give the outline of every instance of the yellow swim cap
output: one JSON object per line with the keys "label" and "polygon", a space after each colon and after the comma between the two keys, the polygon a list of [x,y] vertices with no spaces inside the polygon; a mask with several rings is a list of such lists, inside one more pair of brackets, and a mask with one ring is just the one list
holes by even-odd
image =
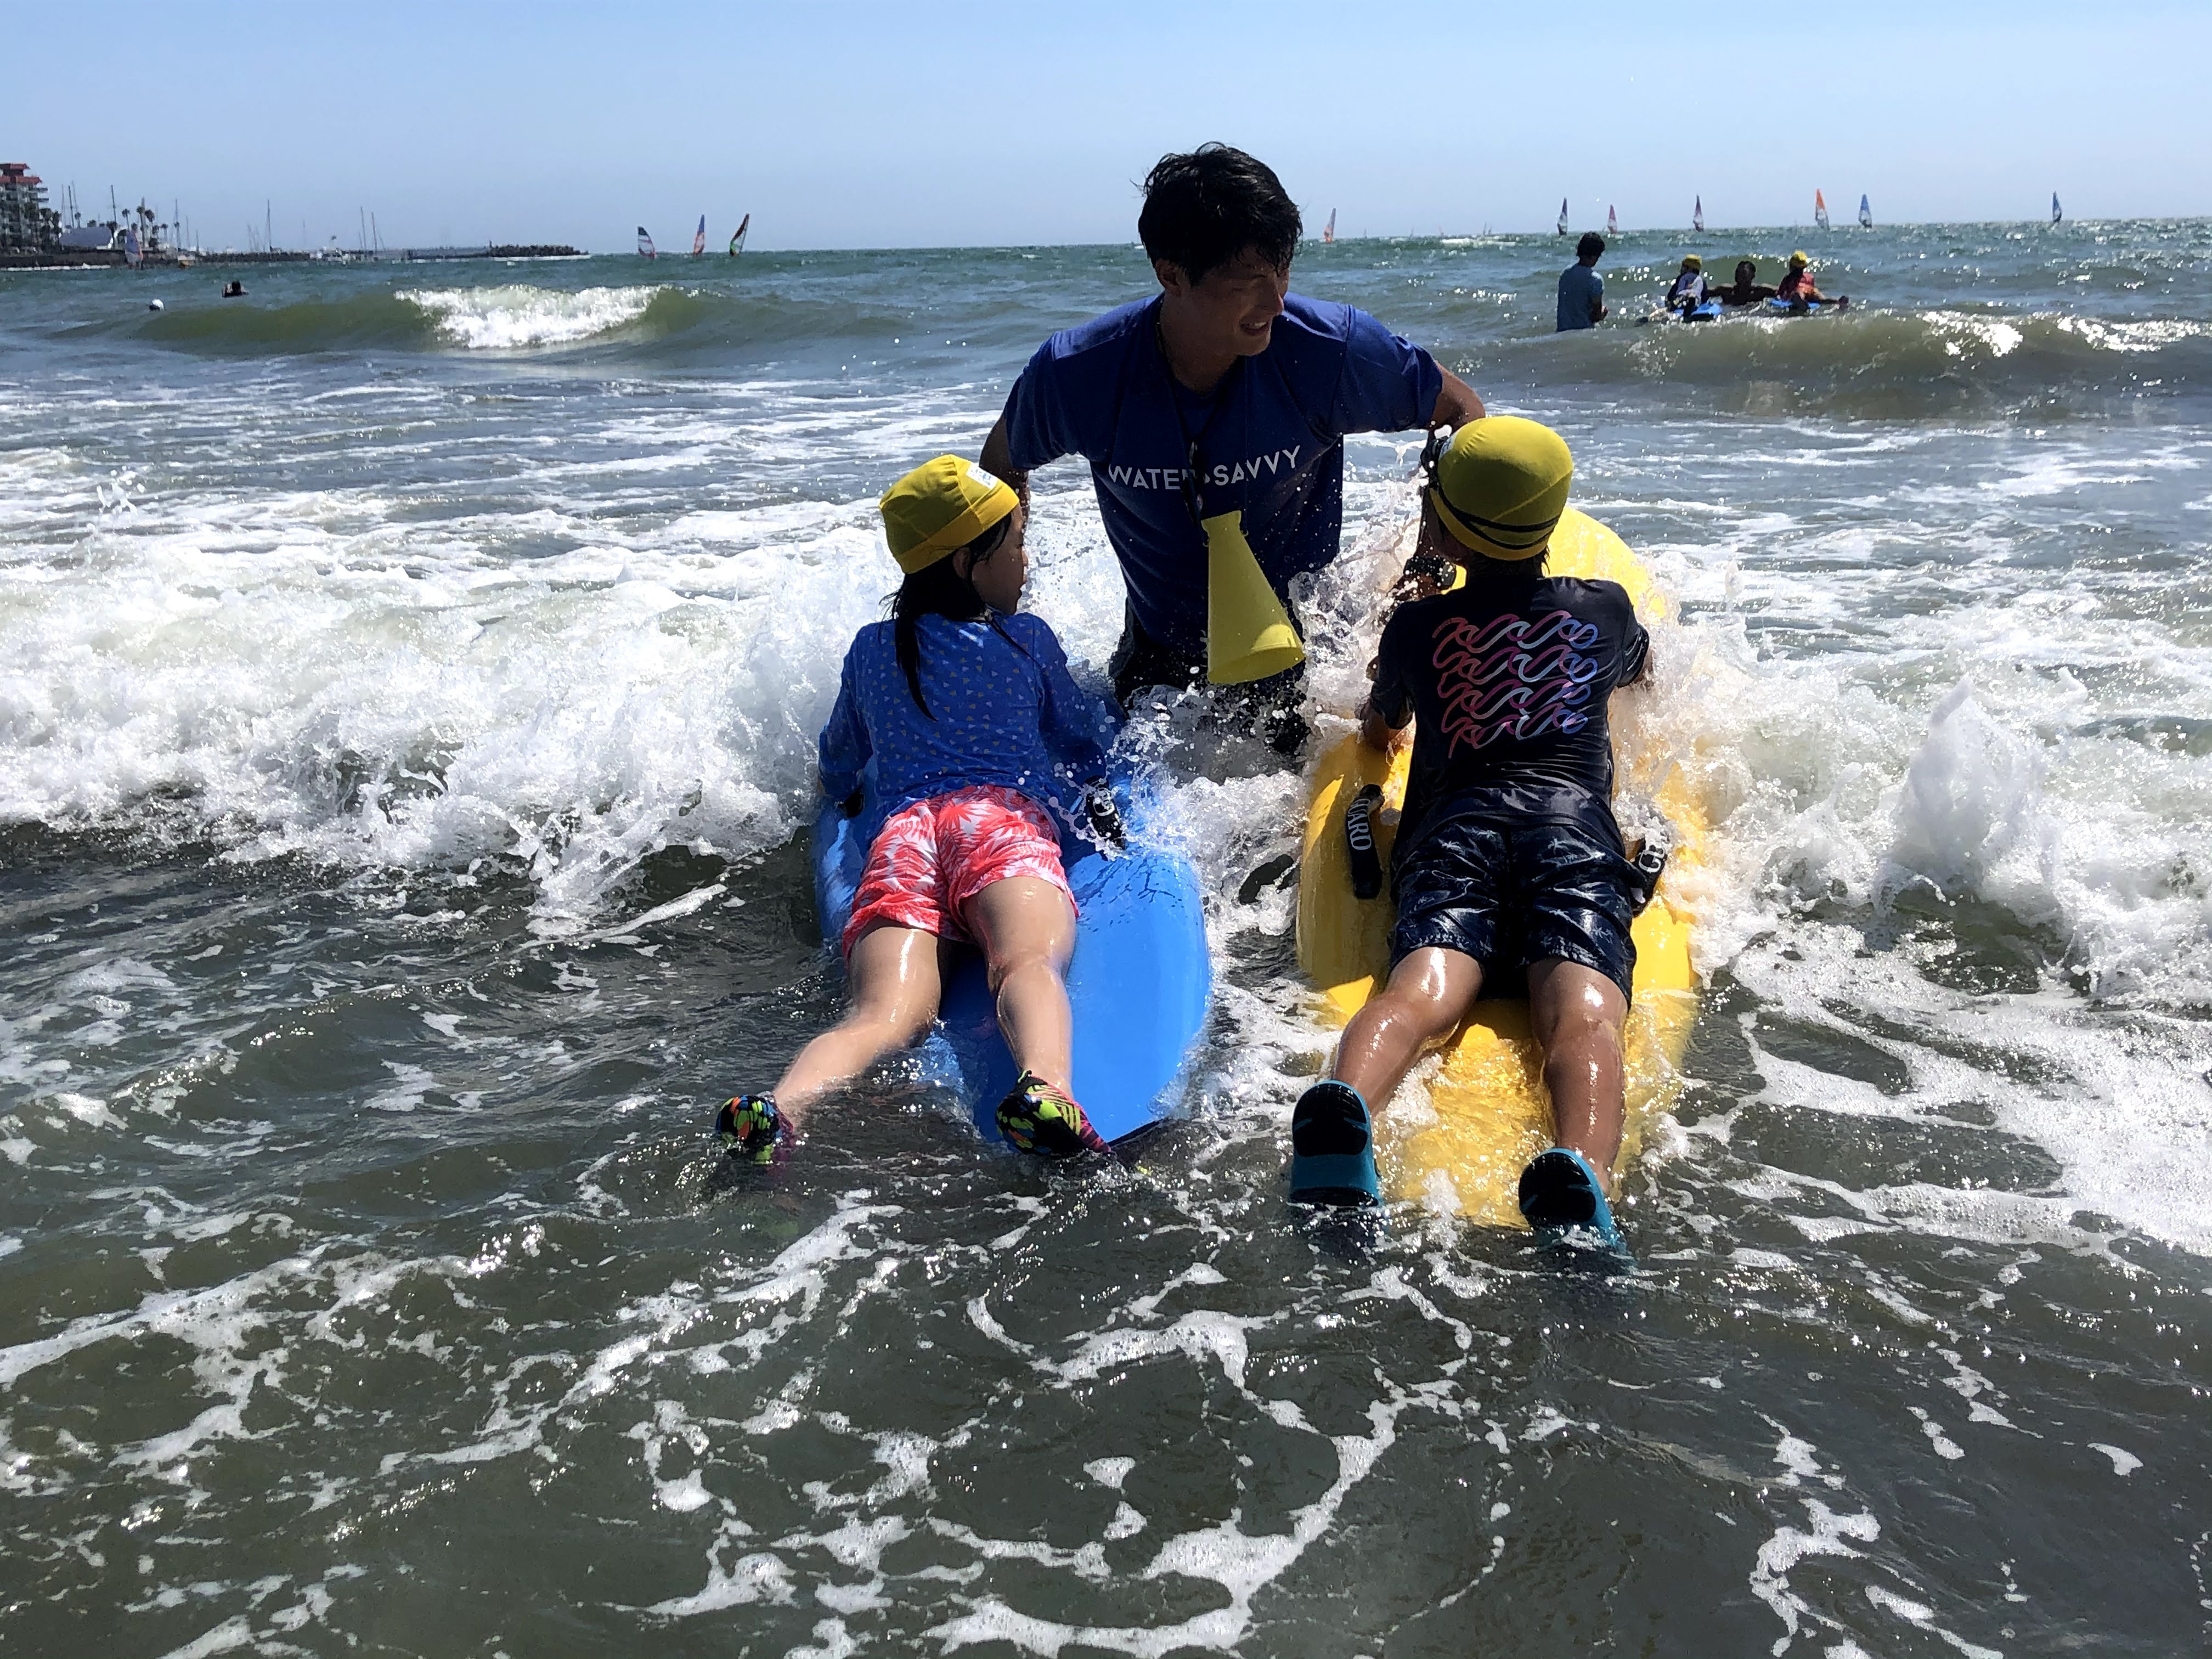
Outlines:
{"label": "yellow swim cap", "polygon": [[879,505],[890,550],[903,572],[910,574],[927,568],[990,529],[1017,506],[1019,499],[1012,487],[963,458],[946,453],[928,461],[896,481],[880,498]]}
{"label": "yellow swim cap", "polygon": [[1684,258],[1681,268],[1686,270],[1702,271],[1702,260],[1700,256],[1691,254]]}
{"label": "yellow swim cap", "polygon": [[1462,425],[1435,463],[1429,497],[1448,532],[1463,546],[1492,559],[1519,562],[1543,552],[1565,510],[1574,465],[1567,445],[1555,431],[1536,422],[1510,416],[1492,416]]}
{"label": "yellow swim cap", "polygon": [[1809,265],[1809,260],[1806,253],[1802,251],[1793,252],[1787,263],[1793,268],[1805,267]]}

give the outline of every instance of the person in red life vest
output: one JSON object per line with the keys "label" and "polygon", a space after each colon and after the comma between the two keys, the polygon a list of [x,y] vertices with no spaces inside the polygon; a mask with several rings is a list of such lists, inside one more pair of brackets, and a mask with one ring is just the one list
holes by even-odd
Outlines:
{"label": "person in red life vest", "polygon": [[1802,250],[1790,255],[1787,270],[1777,289],[1777,297],[1793,305],[1832,304],[1840,308],[1848,306],[1848,296],[1826,296],[1820,293],[1813,281],[1808,258]]}

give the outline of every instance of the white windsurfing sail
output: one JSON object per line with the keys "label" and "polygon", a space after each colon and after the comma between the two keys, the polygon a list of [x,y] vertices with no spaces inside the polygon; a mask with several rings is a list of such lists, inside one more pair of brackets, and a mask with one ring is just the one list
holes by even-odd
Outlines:
{"label": "white windsurfing sail", "polygon": [[125,252],[127,264],[133,269],[139,268],[143,263],[143,249],[137,230],[134,227],[126,230],[125,239]]}
{"label": "white windsurfing sail", "polygon": [[1815,212],[1814,216],[1817,227],[1824,230],[1831,229],[1831,220],[1823,193],[1816,187]]}
{"label": "white windsurfing sail", "polygon": [[706,216],[703,213],[699,219],[690,257],[697,258],[703,254],[706,243]]}
{"label": "white windsurfing sail", "polygon": [[1858,210],[1858,222],[1861,228],[1872,228],[1873,222],[1869,198],[1863,192]]}
{"label": "white windsurfing sail", "polygon": [[2057,192],[2054,191],[2051,199],[2051,222],[2054,227],[2062,222],[2063,214]]}
{"label": "white windsurfing sail", "polygon": [[1607,234],[1618,237],[1619,228],[1613,207],[1609,204],[1607,216]]}
{"label": "white windsurfing sail", "polygon": [[1563,198],[1557,222],[1557,234],[1565,235],[1568,231],[1568,204],[1566,199]]}
{"label": "white windsurfing sail", "polygon": [[1694,199],[1692,227],[1694,232],[1702,233],[1705,229],[1705,225],[1702,210],[1701,193]]}
{"label": "white windsurfing sail", "polygon": [[650,258],[656,258],[656,250],[652,239],[643,226],[637,227],[637,252],[640,256]]}
{"label": "white windsurfing sail", "polygon": [[750,215],[748,211],[743,217],[728,246],[727,252],[730,257],[736,257],[743,252],[744,240],[750,225]]}
{"label": "white windsurfing sail", "polygon": [[1336,210],[1333,208],[1323,230],[1321,240],[1324,245],[1333,244],[1336,238]]}

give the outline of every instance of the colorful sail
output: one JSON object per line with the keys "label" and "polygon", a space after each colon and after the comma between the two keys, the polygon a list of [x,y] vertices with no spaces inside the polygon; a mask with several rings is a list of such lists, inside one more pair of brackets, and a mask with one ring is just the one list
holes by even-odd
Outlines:
{"label": "colorful sail", "polygon": [[637,240],[637,252],[640,256],[650,258],[656,258],[656,250],[652,239],[644,227],[639,226],[636,232]]}
{"label": "colorful sail", "polygon": [[1701,234],[1705,229],[1702,209],[1701,194],[1696,197],[1693,210],[1692,229]]}
{"label": "colorful sail", "polygon": [[1566,199],[1563,198],[1557,222],[1557,234],[1565,235],[1568,231],[1568,204]]}
{"label": "colorful sail", "polygon": [[1613,207],[1609,204],[1607,221],[1608,235],[1618,236],[1619,228]]}
{"label": "colorful sail", "polygon": [[695,258],[702,256],[706,244],[706,217],[703,214],[700,216],[690,255]]}
{"label": "colorful sail", "polygon": [[1858,210],[1858,222],[1861,228],[1872,228],[1873,222],[1869,198],[1863,192]]}
{"label": "colorful sail", "polygon": [[1336,238],[1336,210],[1332,208],[1328,219],[1323,229],[1321,240],[1324,245],[1333,244]]}
{"label": "colorful sail", "polygon": [[1815,221],[1817,227],[1826,231],[1831,228],[1831,220],[1823,193],[1816,187]]}
{"label": "colorful sail", "polygon": [[750,223],[750,212],[744,215],[728,244],[727,252],[730,257],[736,257],[743,252],[744,240]]}
{"label": "colorful sail", "polygon": [[2051,200],[2051,223],[2055,227],[2062,222],[2063,214],[2057,193],[2054,191]]}
{"label": "colorful sail", "polygon": [[143,249],[137,230],[133,227],[125,231],[125,251],[127,264],[133,269],[139,268],[143,263]]}

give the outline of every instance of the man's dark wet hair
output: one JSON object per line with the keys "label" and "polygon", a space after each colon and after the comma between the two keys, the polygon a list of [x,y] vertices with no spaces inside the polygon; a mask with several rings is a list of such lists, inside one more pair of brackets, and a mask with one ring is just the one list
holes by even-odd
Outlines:
{"label": "man's dark wet hair", "polygon": [[1246,152],[1211,142],[1189,153],[1164,155],[1144,181],[1145,203],[1138,222],[1139,237],[1150,258],[1173,264],[1194,283],[1250,247],[1277,268],[1288,265],[1302,233],[1302,216],[1273,170]]}
{"label": "man's dark wet hair", "polygon": [[1602,236],[1594,232],[1588,232],[1581,237],[1577,246],[1577,261],[1587,263],[1593,262],[1605,252],[1607,245]]}

